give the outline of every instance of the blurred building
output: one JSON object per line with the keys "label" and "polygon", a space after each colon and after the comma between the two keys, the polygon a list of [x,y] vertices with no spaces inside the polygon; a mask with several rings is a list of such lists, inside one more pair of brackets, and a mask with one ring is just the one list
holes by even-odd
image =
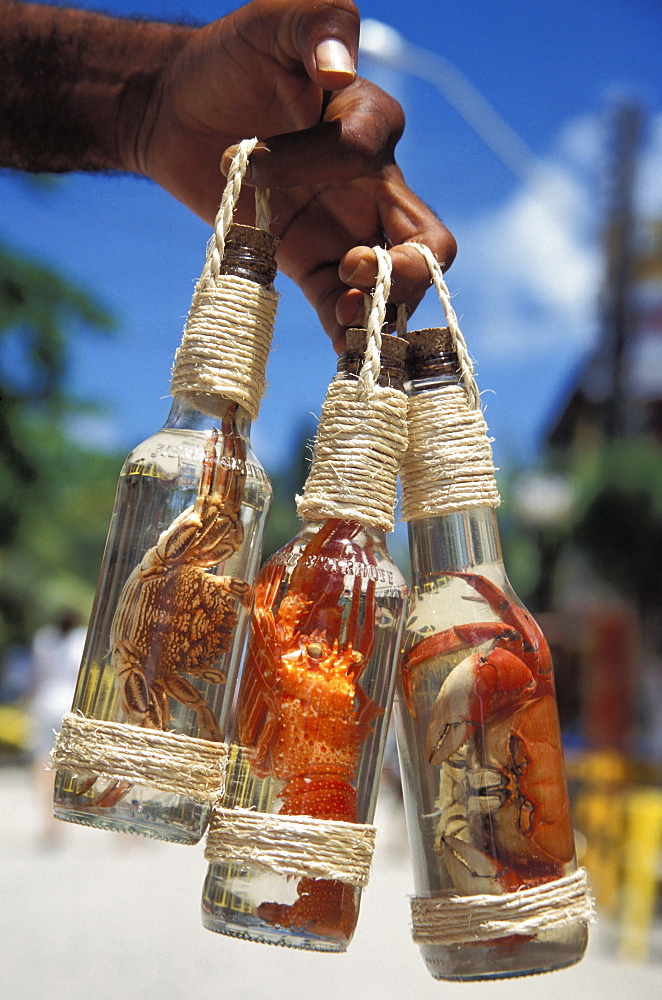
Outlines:
{"label": "blurred building", "polygon": [[636,202],[636,173],[645,124],[639,107],[629,104],[618,107],[612,116],[604,234],[604,281],[597,313],[597,344],[582,366],[560,411],[553,418],[546,441],[556,465],[577,483],[590,465],[594,473],[593,494],[590,502],[578,503],[563,543],[556,540],[554,609],[559,643],[578,671],[579,729],[589,747],[612,747],[651,756],[662,709],[662,527],[659,512],[662,494],[662,219],[640,219]]}
{"label": "blurred building", "polygon": [[[627,276],[627,321],[618,333],[604,321],[601,326],[599,343],[584,363],[562,409],[556,416],[547,437],[547,443],[553,450],[592,447],[607,434],[647,434],[662,444],[662,219],[637,220],[633,241],[633,253]],[[613,428],[615,410],[620,424]],[[615,293],[606,288],[605,297]]]}

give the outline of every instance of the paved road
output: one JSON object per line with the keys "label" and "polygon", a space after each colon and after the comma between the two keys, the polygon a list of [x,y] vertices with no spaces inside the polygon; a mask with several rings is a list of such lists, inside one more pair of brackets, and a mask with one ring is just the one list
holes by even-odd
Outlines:
{"label": "paved road", "polygon": [[59,845],[48,849],[40,845],[37,830],[38,811],[28,771],[0,766],[0,997],[15,1000],[121,1000],[150,997],[162,1000],[379,1000],[400,997],[410,1000],[544,1000],[625,1000],[660,996],[660,964],[626,964],[613,958],[604,930],[597,926],[585,961],[573,969],[540,977],[483,984],[440,984],[430,978],[409,935],[408,895],[412,886],[401,810],[387,797],[381,802],[377,819],[380,833],[372,880],[366,891],[358,930],[347,955],[308,954],[223,938],[204,930],[199,923],[199,896],[206,868],[201,848],[187,848],[62,824]]}

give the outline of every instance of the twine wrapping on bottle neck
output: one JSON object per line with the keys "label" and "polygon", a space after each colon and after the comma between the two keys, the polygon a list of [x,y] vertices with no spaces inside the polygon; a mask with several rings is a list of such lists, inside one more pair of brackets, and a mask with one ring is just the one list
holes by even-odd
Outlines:
{"label": "twine wrapping on bottle neck", "polygon": [[269,814],[241,808],[229,809],[215,807],[206,838],[205,857],[211,864],[222,863],[243,866],[288,877],[332,879],[361,888],[368,882],[377,829],[373,825],[318,819],[302,815]]}
{"label": "twine wrapping on bottle neck", "polygon": [[527,888],[500,896],[483,894],[470,896],[416,897],[411,900],[413,939],[418,945],[439,946],[455,946],[463,944],[490,941],[514,935],[533,936],[546,932],[553,932],[579,922],[591,922],[595,919],[594,907],[585,869],[579,869],[572,874],[536,887]]}
{"label": "twine wrapping on bottle neck", "polygon": [[381,337],[390,285],[391,261],[389,254],[380,247],[374,247],[378,262],[377,282],[366,311],[367,345],[363,364],[357,379],[337,377],[330,384],[322,409],[315,443],[311,468],[302,496],[297,498],[298,513],[302,518],[315,521],[337,518],[380,528],[388,532],[393,530],[397,472],[406,446],[406,398],[403,392],[393,387],[379,385]]}
{"label": "twine wrapping on bottle neck", "polygon": [[[258,141],[255,137],[240,143],[231,165],[211,238],[208,244],[205,263],[194,293],[181,344],[175,356],[171,386],[172,396],[184,395],[194,397],[199,408],[206,409],[205,397],[216,396],[235,401],[245,408],[252,420],[257,417],[266,386],[265,372],[270,349],[279,295],[273,288],[266,288],[246,278],[220,273],[225,247],[250,155]],[[268,232],[270,221],[267,189],[256,189],[256,226]]]}
{"label": "twine wrapping on bottle neck", "polygon": [[402,502],[402,517],[407,521],[438,516],[470,508],[499,505],[500,499],[496,483],[491,444],[482,410],[472,362],[453,307],[440,265],[428,247],[412,242],[427,263],[431,278],[443,308],[453,350],[457,357],[461,381],[444,384],[437,388],[410,395],[408,401],[408,446],[400,471],[403,489]]}
{"label": "twine wrapping on bottle neck", "polygon": [[227,750],[226,743],[209,741],[169,731],[147,729],[132,725],[88,718],[77,712],[65,714],[51,757],[51,766],[67,768],[80,777],[104,778],[111,781],[143,784],[167,793],[180,794],[201,802],[213,804],[223,798]]}

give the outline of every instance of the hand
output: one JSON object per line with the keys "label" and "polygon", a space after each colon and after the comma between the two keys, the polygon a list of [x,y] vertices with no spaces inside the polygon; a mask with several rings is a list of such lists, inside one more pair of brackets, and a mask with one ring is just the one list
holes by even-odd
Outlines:
{"label": "hand", "polygon": [[[377,87],[355,76],[359,29],[359,14],[351,0],[330,0],[313,4],[306,0],[256,0],[204,28],[189,31],[163,68],[148,104],[136,145],[137,167],[211,223],[215,215],[224,183],[218,167],[225,149],[256,134],[263,141],[253,154],[246,183],[271,188],[272,231],[282,239],[278,265],[300,286],[316,310],[337,351],[343,348],[345,327],[363,321],[363,289],[370,289],[376,277],[376,259],[369,247],[379,244],[390,246],[393,263],[391,300],[415,307],[429,284],[427,267],[416,251],[406,249],[406,241],[425,242],[447,267],[455,256],[455,240],[438,219],[410,190],[395,162],[394,149],[404,126],[402,110],[396,102]],[[254,222],[253,198],[244,191],[236,220]]]}

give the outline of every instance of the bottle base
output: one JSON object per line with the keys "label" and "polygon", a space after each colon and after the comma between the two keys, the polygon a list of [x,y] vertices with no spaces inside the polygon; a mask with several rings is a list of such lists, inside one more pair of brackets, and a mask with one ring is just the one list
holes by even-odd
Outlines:
{"label": "bottle base", "polygon": [[464,943],[455,947],[422,945],[420,949],[422,957],[431,976],[436,980],[455,981],[491,980],[531,976],[556,971],[573,966],[583,959],[588,940],[588,928],[586,924],[572,928],[572,941],[537,939],[517,936],[473,944]]}
{"label": "bottle base", "polygon": [[211,865],[204,883],[201,905],[203,927],[213,932],[261,943],[320,952],[345,952],[350,942],[357,924],[360,896],[359,890],[335,881],[305,878],[297,881],[288,877],[237,866]]}
{"label": "bottle base", "polygon": [[227,936],[248,940],[252,942],[319,952],[334,953],[344,953],[347,949],[349,941],[342,939],[333,939],[316,935],[296,928],[287,928],[268,925],[254,914],[233,914],[232,922],[208,909],[202,904],[202,923],[205,928],[213,932]]}
{"label": "bottle base", "polygon": [[[210,813],[210,806],[183,795],[168,794],[147,786],[138,784],[129,785],[111,782],[109,787],[107,779],[99,779],[92,785],[87,781],[82,782],[63,768],[56,773],[53,802],[53,816],[63,821],[104,830],[137,835],[157,840],[192,846],[199,843],[206,829]],[[106,786],[101,793],[94,788],[99,783]],[[112,796],[112,804],[108,804],[108,795]],[[105,796],[106,804],[101,804]]]}
{"label": "bottle base", "polygon": [[78,825],[109,831],[141,836],[151,839],[191,846],[198,844],[203,836],[204,830],[191,831],[178,829],[171,825],[161,827],[148,820],[141,822],[138,818],[132,819],[121,817],[104,815],[87,810],[83,811],[77,811],[71,808],[63,809],[53,808],[53,814],[56,819]]}

